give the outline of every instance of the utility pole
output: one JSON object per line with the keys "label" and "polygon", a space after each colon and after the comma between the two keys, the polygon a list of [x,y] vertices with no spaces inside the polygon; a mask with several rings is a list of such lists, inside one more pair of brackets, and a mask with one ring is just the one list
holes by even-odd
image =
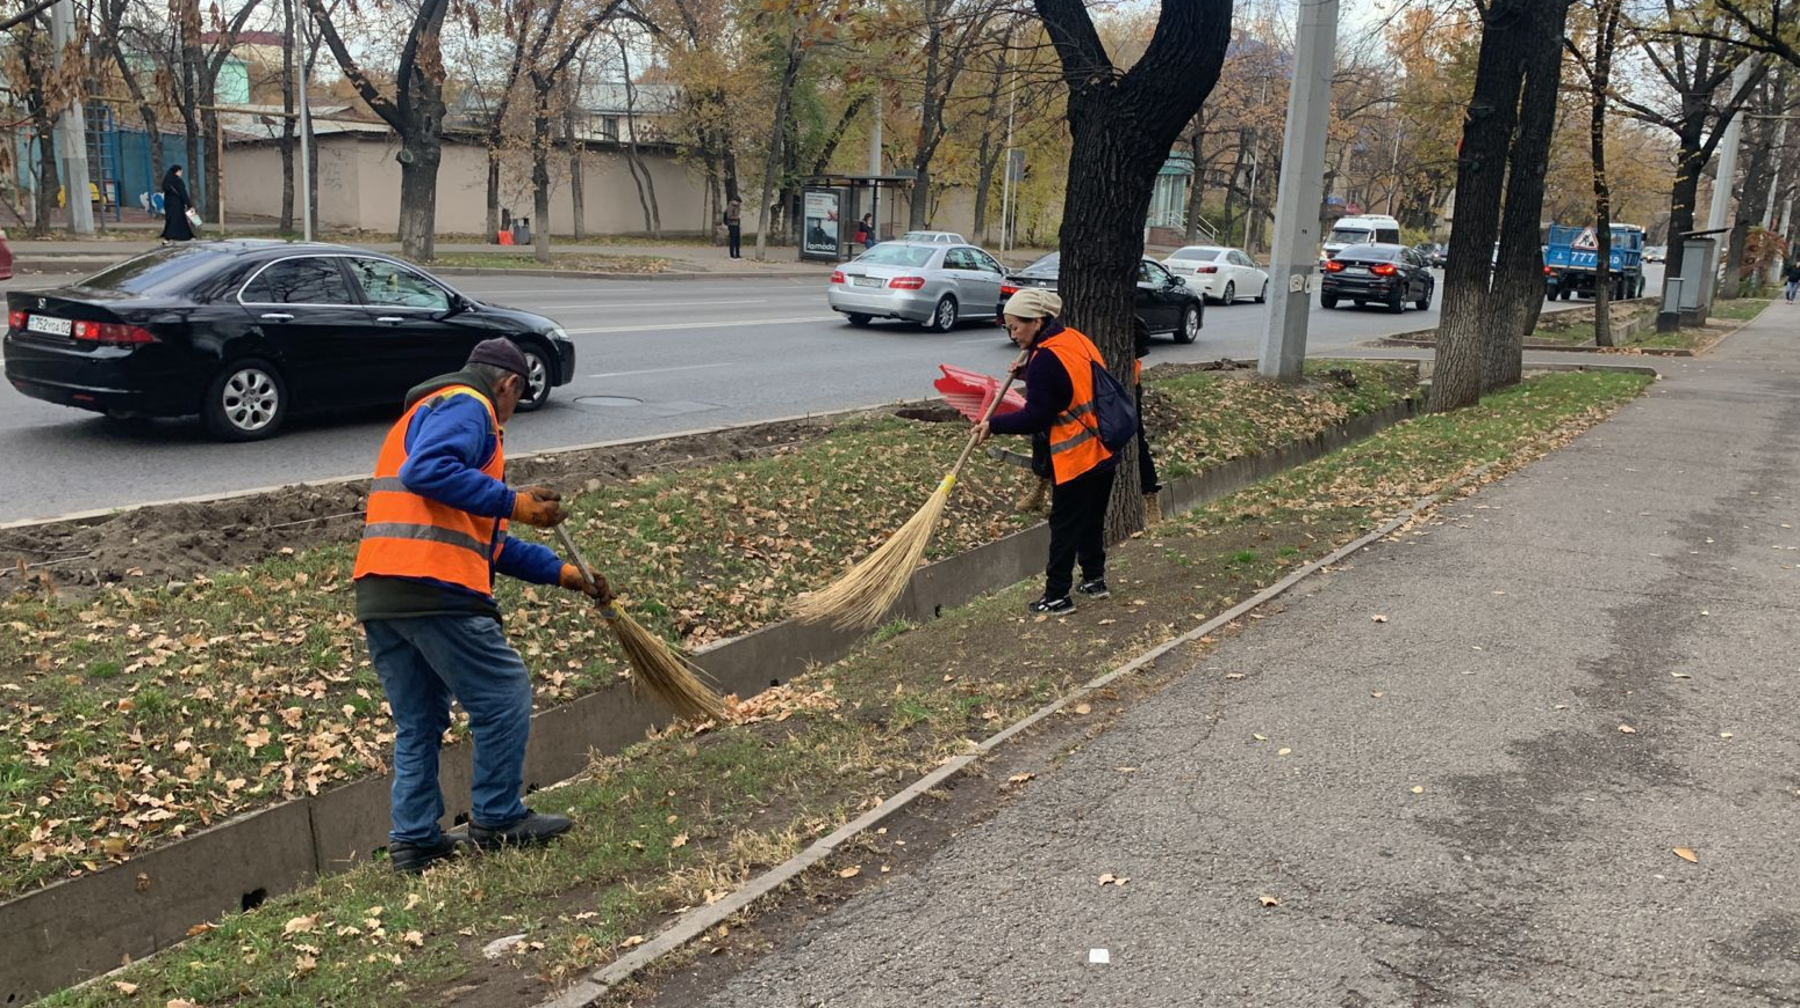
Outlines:
{"label": "utility pole", "polygon": [[293,3],[295,16],[291,19],[297,38],[290,40],[290,44],[298,43],[298,58],[295,62],[298,79],[298,135],[300,158],[300,201],[304,241],[311,242],[314,238],[310,151],[311,124],[307,90],[310,46],[307,42],[308,35],[302,19],[308,16],[304,6],[296,0],[289,0]]}
{"label": "utility pole", "polygon": [[[60,149],[64,198],[69,232],[79,235],[92,235],[96,230],[89,196],[90,178],[88,165],[84,97],[79,93],[70,106],[59,114],[54,127],[55,143]],[[75,36],[75,0],[60,0],[51,10],[51,40],[56,52],[56,64],[60,69],[64,64],[68,48]]]}
{"label": "utility pole", "polygon": [[[1744,114],[1742,109],[1732,115],[1718,147],[1718,158],[1706,230],[1717,233],[1730,229],[1728,214],[1735,178]],[[1718,285],[1711,270],[1701,283],[1697,301],[1701,319],[1707,317],[1714,302]],[[1758,59],[1753,56],[1743,60],[1734,71],[1729,94],[1734,98],[1742,93]],[[1721,263],[1729,243],[1714,237],[1715,254],[1708,265]],[[1736,284],[1736,268],[1735,264],[1727,266],[1727,276]]]}
{"label": "utility pole", "polygon": [[1010,246],[1013,191],[1013,184],[1016,172],[1014,162],[1014,119],[1017,97],[1015,88],[1009,99],[1005,147],[1005,153],[1003,157],[1003,187],[1001,252],[1009,251]]}
{"label": "utility pole", "polygon": [[1263,377],[1294,381],[1301,376],[1312,297],[1316,284],[1325,149],[1340,0],[1319,0],[1300,4],[1295,48],[1296,58],[1284,136],[1270,274],[1270,309],[1259,362],[1259,372]]}

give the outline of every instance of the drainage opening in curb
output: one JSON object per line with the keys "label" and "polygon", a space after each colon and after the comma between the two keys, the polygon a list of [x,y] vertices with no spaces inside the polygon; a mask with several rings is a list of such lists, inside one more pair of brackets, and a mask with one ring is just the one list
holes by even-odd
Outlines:
{"label": "drainage opening in curb", "polygon": [[243,912],[248,912],[257,908],[265,902],[268,896],[266,888],[258,888],[245,893],[241,896],[241,908]]}

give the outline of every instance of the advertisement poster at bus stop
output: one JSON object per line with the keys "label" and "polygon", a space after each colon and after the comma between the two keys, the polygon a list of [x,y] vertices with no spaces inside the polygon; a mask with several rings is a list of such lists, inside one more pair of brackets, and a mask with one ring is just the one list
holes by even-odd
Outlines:
{"label": "advertisement poster at bus stop", "polygon": [[837,259],[840,253],[840,214],[842,194],[835,190],[809,190],[804,192],[802,229],[802,254],[807,257]]}

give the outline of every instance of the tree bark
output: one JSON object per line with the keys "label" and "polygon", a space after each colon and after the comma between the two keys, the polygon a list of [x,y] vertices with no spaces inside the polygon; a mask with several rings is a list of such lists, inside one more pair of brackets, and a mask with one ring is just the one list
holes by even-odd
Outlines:
{"label": "tree bark", "polygon": [[[786,49],[783,73],[780,81],[768,148],[766,152],[760,198],[757,207],[758,228],[755,257],[759,261],[766,259],[766,254],[771,201],[776,189],[778,171],[788,115],[791,92],[803,62],[804,52],[798,31],[790,31]],[[728,186],[735,183],[735,169],[728,178]]]}
{"label": "tree bark", "polygon": [[[1606,109],[1619,21],[1622,14],[1622,0],[1601,0],[1598,5],[1594,56],[1589,74],[1590,118],[1590,156],[1592,167],[1597,246],[1596,268],[1610,264],[1611,188],[1606,166]],[[1595,343],[1602,348],[1614,346],[1610,321],[1609,292],[1604,285],[1596,284],[1594,325]]]}
{"label": "tree bark", "polygon": [[644,214],[646,230],[653,238],[660,239],[662,235],[659,205],[650,171],[641,154],[637,137],[637,118],[635,112],[635,88],[631,78],[629,51],[624,39],[620,37],[619,42],[623,68],[627,110],[626,123],[628,160]]}
{"label": "tree bark", "polygon": [[1535,5],[1531,0],[1492,0],[1485,13],[1474,88],[1464,120],[1458,170],[1456,219],[1450,238],[1434,367],[1428,402],[1432,411],[1441,412],[1473,405],[1480,398],[1490,332],[1492,248],[1499,226],[1504,194],[1506,161],[1514,132],[1525,65],[1531,54],[1529,21]]}
{"label": "tree bark", "polygon": [[[1115,68],[1081,0],[1034,0],[1058,56],[1067,88],[1071,145],[1063,223],[1058,237],[1063,254],[1058,283],[1066,323],[1093,339],[1112,372],[1129,388],[1133,371],[1136,285],[1143,245],[1143,229],[1156,177],[1174,142],[1216,84],[1230,36],[1230,0],[1205,0],[1161,6],[1154,35],[1143,55],[1128,72]],[[1117,539],[1141,529],[1145,520],[1134,444],[1118,452],[1118,474],[1107,522],[1108,536]]]}
{"label": "tree bark", "polygon": [[551,260],[550,237],[550,183],[549,162],[551,141],[550,132],[550,115],[547,92],[540,89],[535,93],[533,111],[532,153],[533,207],[532,235],[535,261],[548,264]]}
{"label": "tree bark", "polygon": [[585,213],[585,192],[583,162],[585,143],[576,133],[574,109],[572,99],[564,110],[564,134],[570,160],[569,180],[572,214],[572,228],[574,239],[579,242],[586,238]]}
{"label": "tree bark", "polygon": [[1493,292],[1496,331],[1490,336],[1482,386],[1486,392],[1518,383],[1522,376],[1523,335],[1533,329],[1543,305],[1545,288],[1541,248],[1544,181],[1555,130],[1556,109],[1561,80],[1564,29],[1570,0],[1541,0],[1524,26],[1531,51],[1524,71],[1517,128],[1511,144],[1500,245]]}
{"label": "tree bark", "polygon": [[[283,45],[282,52],[283,129],[279,145],[282,167],[282,197],[279,228],[280,232],[291,233],[294,229],[296,122],[296,95],[294,83],[295,55],[292,45]],[[294,8],[295,0],[283,0],[284,38],[292,39],[295,27]]]}

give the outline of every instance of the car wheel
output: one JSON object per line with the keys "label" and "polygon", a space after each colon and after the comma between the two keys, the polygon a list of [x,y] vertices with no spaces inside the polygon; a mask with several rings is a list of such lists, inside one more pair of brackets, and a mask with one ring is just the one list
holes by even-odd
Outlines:
{"label": "car wheel", "polygon": [[859,313],[847,313],[846,318],[851,325],[857,327],[866,327],[872,323],[872,316],[867,314]]}
{"label": "car wheel", "polygon": [[1339,302],[1337,295],[1325,294],[1321,294],[1321,306],[1327,309],[1335,309]]}
{"label": "car wheel", "polygon": [[1433,291],[1433,285],[1427,284],[1421,297],[1415,302],[1415,306],[1418,310],[1423,311],[1430,309]]}
{"label": "car wheel", "polygon": [[1200,306],[1190,303],[1184,307],[1179,326],[1173,331],[1172,336],[1176,343],[1185,344],[1191,344],[1196,340],[1202,327],[1203,322]]}
{"label": "car wheel", "polygon": [[1401,314],[1405,311],[1404,291],[1397,290],[1386,304],[1387,311],[1392,314]]}
{"label": "car wheel", "polygon": [[1230,304],[1234,303],[1236,298],[1235,283],[1228,281],[1220,301],[1221,304]]}
{"label": "car wheel", "polygon": [[208,385],[201,411],[208,432],[220,440],[243,442],[270,438],[277,432],[285,416],[287,401],[285,383],[275,366],[259,359],[244,359],[228,363],[214,377]]}
{"label": "car wheel", "polygon": [[1266,302],[1267,296],[1268,281],[1265,279],[1258,294],[1255,296],[1255,303],[1261,304]]}
{"label": "car wheel", "polygon": [[542,346],[534,342],[522,342],[518,344],[526,359],[528,372],[527,388],[516,407],[517,412],[529,412],[541,408],[549,399],[552,386],[552,359]]}
{"label": "car wheel", "polygon": [[923,326],[929,330],[939,332],[948,332],[952,330],[957,322],[958,312],[956,301],[952,296],[946,295],[937,302],[930,320]]}

